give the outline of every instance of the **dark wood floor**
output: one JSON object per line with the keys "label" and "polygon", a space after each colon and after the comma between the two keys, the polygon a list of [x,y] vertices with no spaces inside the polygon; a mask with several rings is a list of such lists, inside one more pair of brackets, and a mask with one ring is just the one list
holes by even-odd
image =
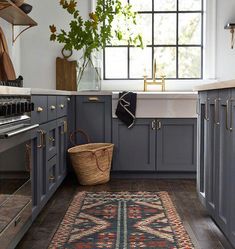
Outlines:
{"label": "dark wood floor", "polygon": [[185,227],[189,234],[196,248],[205,249],[232,249],[222,233],[220,231],[208,215],[204,208],[199,202],[196,192],[196,182],[193,180],[156,180],[150,179],[126,180],[113,179],[107,184],[98,186],[86,187],[79,186],[75,179],[73,177],[69,177],[59,189],[36,220],[28,232],[24,237],[16,249],[46,249],[66,211],[76,191],[156,191],[167,191],[170,195],[183,222]]}

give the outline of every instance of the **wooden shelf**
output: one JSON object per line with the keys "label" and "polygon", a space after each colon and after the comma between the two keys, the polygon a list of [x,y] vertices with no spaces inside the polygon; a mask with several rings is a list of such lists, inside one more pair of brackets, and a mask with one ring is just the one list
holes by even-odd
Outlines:
{"label": "wooden shelf", "polygon": [[37,23],[29,16],[25,13],[10,0],[0,0],[0,17],[2,18],[13,25],[13,27],[16,26],[27,26],[24,30],[20,32],[20,34],[15,37],[13,33],[13,44],[15,41],[19,36],[21,34],[28,29],[34,26],[37,26]]}

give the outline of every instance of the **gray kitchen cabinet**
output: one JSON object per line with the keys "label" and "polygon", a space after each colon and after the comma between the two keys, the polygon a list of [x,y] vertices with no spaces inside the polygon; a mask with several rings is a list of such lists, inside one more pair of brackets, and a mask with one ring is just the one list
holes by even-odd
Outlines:
{"label": "gray kitchen cabinet", "polygon": [[[200,92],[199,95],[199,111],[198,122],[199,126],[198,141],[198,168],[199,172],[197,181],[199,196],[203,196],[201,192],[204,192],[204,199],[200,198],[205,205],[209,213],[214,219],[220,228],[232,244],[235,247],[235,203],[233,189],[235,189],[234,179],[235,173],[235,169],[234,165],[235,159],[235,150],[234,148],[235,136],[234,132],[235,128],[234,124],[235,108],[235,104],[233,100],[235,95],[231,89],[224,89],[224,90]],[[202,177],[202,168],[204,172],[204,177]]]}
{"label": "gray kitchen cabinet", "polygon": [[[33,221],[45,205],[65,178],[67,171],[67,114],[67,106],[66,101],[68,101],[67,96],[33,96],[33,99],[38,106],[42,111],[38,112],[38,107],[32,115],[32,123],[40,122],[40,125],[37,131],[37,143],[35,155],[32,159],[37,162],[37,166],[33,171],[32,177],[33,187]],[[46,104],[39,100],[43,99]],[[59,111],[55,110],[60,107]],[[55,105],[56,109],[53,109]]]}
{"label": "gray kitchen cabinet", "polygon": [[[112,116],[111,109],[112,105],[111,100],[111,96],[92,96],[76,96],[76,129],[81,129],[86,132],[89,136],[92,142],[111,142],[111,134]],[[77,144],[85,143],[86,142],[83,137],[77,135]]]}
{"label": "gray kitchen cabinet", "polygon": [[196,172],[196,119],[137,119],[133,128],[129,129],[120,121],[117,119],[113,119],[113,143],[115,144],[113,164],[113,171],[129,171],[136,172],[141,171],[146,172],[150,171],[155,172],[168,172],[172,173],[177,172]]}
{"label": "gray kitchen cabinet", "polygon": [[156,138],[156,170],[159,172],[196,172],[196,142],[195,144],[196,136],[196,119],[158,119],[156,122],[158,123],[157,127]]}
{"label": "gray kitchen cabinet", "polygon": [[153,119],[140,119],[136,120],[135,126],[129,130],[122,122],[117,119],[113,119],[113,143],[115,144],[114,151],[113,166],[112,171],[155,171],[155,131],[152,126]]}

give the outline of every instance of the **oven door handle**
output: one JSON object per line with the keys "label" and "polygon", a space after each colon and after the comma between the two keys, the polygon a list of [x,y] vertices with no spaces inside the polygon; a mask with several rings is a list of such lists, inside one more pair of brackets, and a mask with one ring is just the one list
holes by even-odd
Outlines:
{"label": "oven door handle", "polygon": [[21,129],[14,131],[6,133],[4,135],[5,138],[10,138],[12,137],[20,134],[34,129],[40,126],[38,125],[40,124],[34,124],[36,125],[31,125],[27,127],[25,127]]}

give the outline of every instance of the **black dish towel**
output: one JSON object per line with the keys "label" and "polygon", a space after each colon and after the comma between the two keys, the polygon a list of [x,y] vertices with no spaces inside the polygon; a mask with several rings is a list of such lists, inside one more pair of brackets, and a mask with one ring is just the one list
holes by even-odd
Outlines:
{"label": "black dish towel", "polygon": [[119,98],[117,107],[116,111],[116,115],[123,123],[127,125],[128,128],[131,128],[134,124],[135,123],[136,107],[137,94],[132,92],[128,92],[124,91],[126,92],[119,93]]}

